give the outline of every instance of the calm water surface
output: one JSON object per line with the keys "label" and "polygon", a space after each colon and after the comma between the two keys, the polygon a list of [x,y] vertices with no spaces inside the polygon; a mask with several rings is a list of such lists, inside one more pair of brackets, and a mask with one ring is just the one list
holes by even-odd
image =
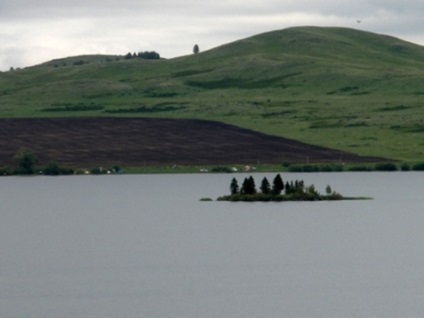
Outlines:
{"label": "calm water surface", "polygon": [[[236,176],[240,183],[246,175],[236,174],[47,177],[21,178],[9,177],[0,179],[0,317],[178,317],[190,318],[211,317],[424,317],[424,173],[383,173],[283,174],[285,180],[304,179],[306,184],[313,184],[323,193],[327,184],[342,194],[350,196],[372,196],[375,200],[327,202],[250,203],[200,202],[201,197],[215,198],[228,192],[231,179]],[[264,174],[254,174],[258,185]],[[271,181],[275,174],[265,174]]]}

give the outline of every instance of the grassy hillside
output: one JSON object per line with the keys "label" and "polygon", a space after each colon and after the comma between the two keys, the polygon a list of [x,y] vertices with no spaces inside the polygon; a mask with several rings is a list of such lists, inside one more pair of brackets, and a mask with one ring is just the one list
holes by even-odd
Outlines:
{"label": "grassy hillside", "polygon": [[126,59],[122,56],[82,56],[55,60],[41,65],[12,72],[0,73],[0,117],[132,116],[211,119],[301,141],[366,155],[386,157],[412,162],[424,160],[424,107],[424,48],[392,37],[344,28],[299,27],[261,34],[194,55],[167,60]]}

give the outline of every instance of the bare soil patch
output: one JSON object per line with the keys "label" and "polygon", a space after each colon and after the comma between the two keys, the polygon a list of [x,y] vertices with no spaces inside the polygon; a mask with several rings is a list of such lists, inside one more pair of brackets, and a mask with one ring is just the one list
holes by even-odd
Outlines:
{"label": "bare soil patch", "polygon": [[38,157],[40,165],[44,165],[51,161],[55,161],[62,165],[73,167],[120,166],[212,165],[237,164],[280,164],[284,162],[296,163],[329,162],[369,162],[380,161],[376,158],[362,157],[354,154],[306,144],[292,140],[268,135],[212,121],[133,118],[50,118],[48,119],[0,119],[0,165],[11,165],[14,154],[22,147],[27,147]]}

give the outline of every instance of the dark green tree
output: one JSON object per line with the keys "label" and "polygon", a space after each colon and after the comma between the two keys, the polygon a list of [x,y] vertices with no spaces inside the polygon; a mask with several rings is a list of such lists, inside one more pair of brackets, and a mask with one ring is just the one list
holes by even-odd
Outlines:
{"label": "dark green tree", "polygon": [[239,186],[237,180],[234,178],[233,178],[230,185],[230,190],[232,195],[237,194],[239,191]]}
{"label": "dark green tree", "polygon": [[294,192],[298,193],[302,193],[304,190],[304,182],[302,180],[298,181],[300,180],[295,180],[294,185]]}
{"label": "dark green tree", "polygon": [[43,169],[43,173],[46,175],[56,176],[61,174],[61,170],[57,162],[51,162]]}
{"label": "dark green tree", "polygon": [[255,194],[256,192],[256,187],[255,182],[252,176],[248,177],[250,178],[245,178],[242,185],[241,192],[243,194]]}
{"label": "dark green tree", "polygon": [[314,185],[311,185],[306,188],[306,193],[313,197],[317,198],[320,195],[316,189]]}
{"label": "dark green tree", "polygon": [[248,189],[249,187],[248,182],[249,184],[248,178],[245,178],[243,181],[240,191],[241,194],[248,194]]}
{"label": "dark green tree", "polygon": [[273,194],[276,195],[280,195],[281,193],[284,189],[284,183],[280,174],[277,174],[273,180],[272,191]]}
{"label": "dark green tree", "polygon": [[248,184],[249,186],[248,191],[249,189],[249,194],[255,194],[257,192],[255,182],[253,177],[251,175],[248,179]]}
{"label": "dark green tree", "polygon": [[292,189],[292,188],[289,182],[287,181],[285,184],[284,190],[285,188],[285,194],[289,194],[293,192]]}
{"label": "dark green tree", "polygon": [[139,52],[138,55],[139,58],[148,59],[160,59],[160,54],[154,51],[147,51],[143,52]]}
{"label": "dark green tree", "polygon": [[27,148],[22,148],[18,150],[13,159],[14,159],[16,166],[16,173],[21,174],[34,174],[35,172],[35,165],[37,161],[37,159],[35,155]]}
{"label": "dark green tree", "polygon": [[265,177],[264,177],[261,183],[260,189],[263,194],[270,194],[271,192],[271,187],[269,182],[267,178]]}

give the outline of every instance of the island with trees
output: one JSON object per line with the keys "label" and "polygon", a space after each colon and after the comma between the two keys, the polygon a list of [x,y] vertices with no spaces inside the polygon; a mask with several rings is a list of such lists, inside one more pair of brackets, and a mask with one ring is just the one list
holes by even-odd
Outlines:
{"label": "island with trees", "polygon": [[263,201],[311,201],[334,200],[370,199],[363,197],[357,198],[349,197],[345,197],[334,191],[328,184],[324,194],[319,193],[313,184],[306,187],[303,180],[290,181],[284,182],[280,174],[277,174],[274,178],[271,184],[266,177],[263,178],[258,191],[253,176],[246,177],[240,187],[236,178],[233,178],[230,185],[230,194],[222,196],[217,199],[219,201],[244,201],[248,202]]}

